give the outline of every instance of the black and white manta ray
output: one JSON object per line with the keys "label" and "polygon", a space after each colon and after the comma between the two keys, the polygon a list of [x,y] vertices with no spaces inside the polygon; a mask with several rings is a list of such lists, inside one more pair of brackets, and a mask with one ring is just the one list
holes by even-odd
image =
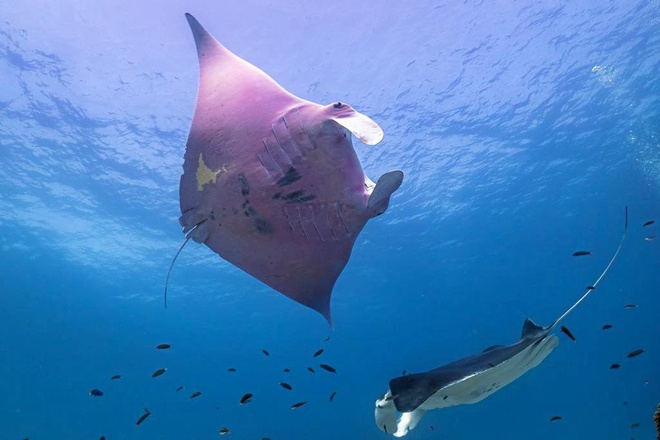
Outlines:
{"label": "black and white manta ray", "polygon": [[620,252],[627,233],[628,214],[626,209],[624,232],[615,253],[604,270],[593,285],[589,286],[581,298],[548,327],[539,326],[529,319],[525,319],[520,340],[508,346],[495,345],[478,354],[461,359],[424,373],[405,375],[390,380],[390,388],[382,398],[376,401],[375,420],[378,427],[383,431],[398,437],[404,436],[418,424],[426,411],[458,405],[479,402],[520,377],[528,371],[541,363],[559,343],[558,337],[549,333],[592,292],[611,267]]}

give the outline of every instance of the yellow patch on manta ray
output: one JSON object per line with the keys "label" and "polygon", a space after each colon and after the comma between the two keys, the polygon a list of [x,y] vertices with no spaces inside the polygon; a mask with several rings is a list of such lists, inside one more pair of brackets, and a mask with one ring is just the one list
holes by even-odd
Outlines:
{"label": "yellow patch on manta ray", "polygon": [[199,156],[198,167],[196,177],[198,185],[198,191],[202,191],[205,184],[211,183],[215,183],[218,175],[223,172],[228,172],[225,164],[219,169],[216,171],[211,170],[204,162],[202,152]]}

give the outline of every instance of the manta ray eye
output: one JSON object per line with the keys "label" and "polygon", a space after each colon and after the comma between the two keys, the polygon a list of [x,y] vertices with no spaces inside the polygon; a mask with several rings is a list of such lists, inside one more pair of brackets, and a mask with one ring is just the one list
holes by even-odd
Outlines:
{"label": "manta ray eye", "polygon": [[333,105],[333,107],[336,109],[338,109],[342,107],[344,105],[340,102],[338,102]]}

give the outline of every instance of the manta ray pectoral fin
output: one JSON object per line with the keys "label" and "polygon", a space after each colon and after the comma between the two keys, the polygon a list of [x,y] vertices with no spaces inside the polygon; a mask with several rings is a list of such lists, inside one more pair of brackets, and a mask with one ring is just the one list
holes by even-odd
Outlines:
{"label": "manta ray pectoral fin", "polygon": [[400,187],[404,175],[402,171],[396,170],[383,174],[378,180],[368,200],[367,209],[370,217],[374,217],[383,213],[387,209],[391,194]]}
{"label": "manta ray pectoral fin", "polygon": [[337,114],[331,117],[331,119],[348,130],[362,142],[368,145],[376,145],[384,138],[384,132],[376,122],[364,115],[347,106],[349,110],[344,110],[341,114]]}

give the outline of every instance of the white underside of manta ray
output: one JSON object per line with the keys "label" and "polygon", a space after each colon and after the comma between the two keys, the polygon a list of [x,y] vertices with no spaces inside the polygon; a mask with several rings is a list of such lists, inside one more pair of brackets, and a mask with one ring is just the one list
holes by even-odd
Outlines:
{"label": "white underside of manta ray", "polygon": [[461,359],[424,373],[405,375],[391,380],[389,389],[384,396],[375,403],[375,422],[379,429],[396,437],[402,437],[416,427],[426,411],[458,405],[477,403],[511,383],[542,362],[559,343],[558,337],[549,333],[592,292],[609,270],[620,252],[627,233],[628,214],[626,209],[624,232],[616,251],[606,267],[593,285],[589,286],[581,298],[548,327],[542,327],[527,319],[523,326],[521,339],[515,343],[507,346],[496,345],[488,348],[481,353]]}

